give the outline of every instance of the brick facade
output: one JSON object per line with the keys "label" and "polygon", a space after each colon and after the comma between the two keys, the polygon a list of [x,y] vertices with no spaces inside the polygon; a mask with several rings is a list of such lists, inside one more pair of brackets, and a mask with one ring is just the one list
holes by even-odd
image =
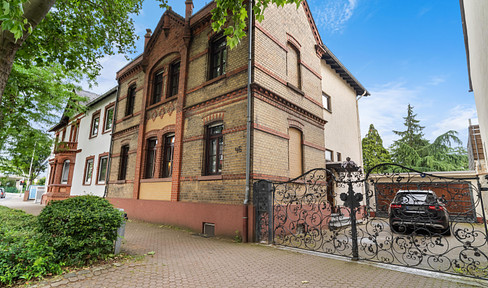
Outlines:
{"label": "brick facade", "polygon": [[[117,73],[120,90],[117,104],[108,187],[108,196],[113,203],[131,211],[137,210],[136,217],[152,221],[169,222],[199,230],[204,222],[215,223],[215,234],[233,236],[236,230],[241,231],[243,225],[228,224],[242,221],[227,221],[215,217],[215,208],[226,204],[225,215],[234,219],[242,219],[251,207],[244,206],[246,165],[246,135],[248,64],[248,41],[245,37],[236,48],[226,50],[224,74],[211,78],[213,44],[221,37],[210,28],[210,12],[216,3],[210,3],[192,16],[192,1],[187,1],[186,19],[167,9],[152,35],[148,30],[144,53]],[[290,127],[300,132],[302,171],[325,166],[324,127],[322,100],[321,55],[316,50],[322,45],[305,2],[298,9],[293,4],[283,8],[269,7],[266,11],[264,21],[252,27],[254,33],[251,95],[252,105],[251,180],[274,179],[286,180],[290,178],[289,144]],[[170,132],[175,134],[175,141],[171,177],[144,179],[146,160],[146,139],[157,136],[156,171],[160,171],[164,147],[163,136]],[[207,175],[205,165],[209,158],[208,125],[222,125],[222,157],[215,161],[222,164],[220,173]],[[167,99],[165,94],[170,82],[168,68],[176,61],[180,61],[178,94]],[[150,105],[155,85],[153,81],[156,71],[163,71],[163,96],[160,102]],[[120,149],[124,144],[130,147],[126,179],[119,180]],[[166,216],[169,212],[160,213],[153,209],[172,209],[184,219],[193,213],[188,207],[198,207],[198,214],[189,222],[174,219],[179,215]],[[125,115],[128,91],[135,85],[136,93],[133,115]],[[248,227],[252,236],[254,224],[251,220]]]}

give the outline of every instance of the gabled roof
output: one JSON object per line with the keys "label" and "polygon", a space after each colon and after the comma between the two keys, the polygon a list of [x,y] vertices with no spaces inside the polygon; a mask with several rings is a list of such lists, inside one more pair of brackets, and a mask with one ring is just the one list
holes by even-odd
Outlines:
{"label": "gabled roof", "polygon": [[185,20],[185,18],[175,12],[170,8],[164,12],[159,21],[145,48],[144,50],[144,54],[148,53],[152,49],[163,30],[165,26],[166,25],[170,23],[165,23],[164,20],[170,21],[169,20],[170,18],[174,21],[178,23],[182,26],[184,26]]}
{"label": "gabled roof", "polygon": [[[103,94],[99,95],[95,93],[83,90],[78,90],[74,92],[79,96],[86,98],[86,100],[82,101],[82,104],[88,107],[90,107],[94,105],[117,91],[118,87],[119,86],[115,86]],[[62,127],[67,125],[69,122],[69,118],[66,114],[66,107],[65,110],[62,115],[60,121],[54,126],[52,127],[47,131],[52,132]],[[74,100],[70,99],[69,98],[67,106],[70,104],[68,103]]]}
{"label": "gabled roof", "polygon": [[345,81],[355,90],[357,95],[370,96],[370,94],[354,76],[347,69],[337,58],[330,50],[327,46],[323,45],[322,44],[322,48],[326,51],[322,55],[322,59],[334,70],[339,74],[341,78]]}

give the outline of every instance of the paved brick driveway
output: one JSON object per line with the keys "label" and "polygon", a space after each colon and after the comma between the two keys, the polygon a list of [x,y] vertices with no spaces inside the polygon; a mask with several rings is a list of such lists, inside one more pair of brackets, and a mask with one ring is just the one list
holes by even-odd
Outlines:
{"label": "paved brick driveway", "polygon": [[[144,254],[151,251],[156,253],[152,256],[147,256],[142,260],[108,266],[98,267],[66,275],[56,281],[51,280],[38,285],[44,287],[211,287],[379,287],[469,287],[474,281],[462,282],[454,281],[448,276],[428,277],[386,269],[370,265],[338,260],[253,244],[232,243],[231,241],[200,237],[189,232],[171,229],[154,224],[132,221],[127,224],[125,242],[122,249],[131,254]],[[29,211],[29,206],[24,209]]]}

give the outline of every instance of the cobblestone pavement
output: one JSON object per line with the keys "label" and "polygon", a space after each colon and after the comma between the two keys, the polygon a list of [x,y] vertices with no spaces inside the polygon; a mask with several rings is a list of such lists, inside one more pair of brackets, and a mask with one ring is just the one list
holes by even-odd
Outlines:
{"label": "cobblestone pavement", "polygon": [[440,274],[431,274],[437,277],[429,277],[387,269],[368,264],[339,260],[254,244],[233,243],[232,241],[212,238],[204,238],[187,231],[171,229],[160,225],[134,221],[129,221],[127,225],[123,249],[126,253],[141,255],[152,251],[155,255],[147,255],[143,259],[100,266],[67,274],[43,281],[34,285],[40,287],[175,287],[351,287],[482,287],[486,282],[469,280],[463,281],[456,277]]}

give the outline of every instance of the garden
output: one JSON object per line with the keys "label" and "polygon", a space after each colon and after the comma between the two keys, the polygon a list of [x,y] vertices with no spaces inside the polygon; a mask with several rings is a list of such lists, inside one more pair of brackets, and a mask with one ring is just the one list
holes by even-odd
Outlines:
{"label": "garden", "polygon": [[117,238],[117,230],[123,222],[122,212],[116,209],[105,199],[94,196],[80,196],[61,201],[50,202],[42,211],[39,216],[33,216],[22,211],[0,206],[0,286],[12,285],[19,281],[59,274],[66,268],[87,265],[107,259],[113,255],[114,243]]}

